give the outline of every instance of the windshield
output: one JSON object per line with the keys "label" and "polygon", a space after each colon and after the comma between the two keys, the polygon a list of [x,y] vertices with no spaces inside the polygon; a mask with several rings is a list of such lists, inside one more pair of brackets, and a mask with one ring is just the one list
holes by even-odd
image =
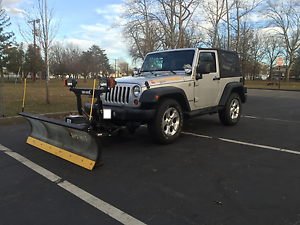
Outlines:
{"label": "windshield", "polygon": [[177,71],[184,70],[184,66],[187,64],[192,65],[193,63],[194,56],[195,52],[195,50],[182,50],[180,51],[160,52],[152,54],[147,55],[141,69],[141,72],[154,71],[171,71],[171,72],[175,70]]}

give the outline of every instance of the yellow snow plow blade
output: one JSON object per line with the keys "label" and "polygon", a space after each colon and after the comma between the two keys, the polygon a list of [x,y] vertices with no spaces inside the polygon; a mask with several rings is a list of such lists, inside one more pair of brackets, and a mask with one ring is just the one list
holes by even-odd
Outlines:
{"label": "yellow snow plow blade", "polygon": [[27,143],[78,165],[90,170],[92,170],[96,164],[100,163],[100,157],[101,153],[99,139],[93,131],[88,125],[82,125],[70,123],[65,122],[22,112],[17,113],[23,116],[30,122],[31,128],[31,133],[27,140]]}

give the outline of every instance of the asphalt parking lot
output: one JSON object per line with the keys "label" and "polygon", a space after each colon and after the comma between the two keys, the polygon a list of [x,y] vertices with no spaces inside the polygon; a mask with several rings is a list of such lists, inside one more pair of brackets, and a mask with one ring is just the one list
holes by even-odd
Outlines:
{"label": "asphalt parking lot", "polygon": [[146,126],[139,128],[135,135],[104,138],[102,156],[103,166],[89,171],[26,144],[27,137],[30,133],[30,125],[26,123],[4,126],[0,127],[0,212],[1,224],[100,224],[108,225],[119,224],[150,224],[155,225],[176,224],[180,225],[191,224],[231,224],[277,224],[296,225],[300,223],[300,92],[257,90],[248,90],[248,103],[243,105],[243,116],[237,126],[231,127],[222,126],[216,114],[185,120],[182,134],[176,143],[164,146],[155,144],[148,135]]}

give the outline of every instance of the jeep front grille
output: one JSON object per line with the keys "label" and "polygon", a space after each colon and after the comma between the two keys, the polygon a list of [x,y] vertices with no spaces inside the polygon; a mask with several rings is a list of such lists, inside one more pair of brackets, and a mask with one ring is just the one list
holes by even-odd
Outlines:
{"label": "jeep front grille", "polygon": [[109,93],[108,91],[105,95],[105,102],[110,103],[128,104],[129,103],[130,87],[128,87],[117,85],[116,87],[112,88],[110,88]]}

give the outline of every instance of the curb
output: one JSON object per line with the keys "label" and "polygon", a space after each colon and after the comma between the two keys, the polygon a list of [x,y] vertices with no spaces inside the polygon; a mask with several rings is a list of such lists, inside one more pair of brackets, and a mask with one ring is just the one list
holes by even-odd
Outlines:
{"label": "curb", "polygon": [[[15,124],[24,123],[28,122],[26,118],[22,116],[15,116],[11,117],[4,117],[0,118],[0,126],[11,125]],[[72,112],[57,112],[59,113],[54,113],[38,114],[41,116],[55,118],[65,117],[65,116],[74,113]]]}

